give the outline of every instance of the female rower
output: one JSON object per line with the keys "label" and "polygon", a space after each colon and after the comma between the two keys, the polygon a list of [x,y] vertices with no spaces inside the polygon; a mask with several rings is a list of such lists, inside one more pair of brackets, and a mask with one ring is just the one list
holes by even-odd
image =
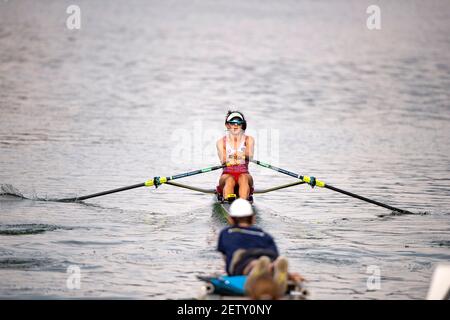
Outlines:
{"label": "female rower", "polygon": [[228,163],[232,166],[225,167],[219,181],[218,193],[222,195],[224,200],[232,201],[236,196],[234,187],[238,187],[238,192],[239,198],[247,199],[251,199],[251,195],[253,191],[253,180],[248,170],[248,159],[253,158],[255,141],[253,137],[245,135],[247,124],[244,115],[238,111],[228,111],[225,121],[227,131],[226,135],[218,140],[216,144],[219,158],[222,164]]}

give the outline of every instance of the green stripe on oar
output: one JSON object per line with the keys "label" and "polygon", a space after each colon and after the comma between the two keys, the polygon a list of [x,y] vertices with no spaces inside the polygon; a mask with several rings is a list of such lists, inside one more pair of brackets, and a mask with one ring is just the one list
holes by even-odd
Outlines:
{"label": "green stripe on oar", "polygon": [[404,214],[414,214],[412,212],[385,204],[365,197],[348,191],[343,190],[325,183],[325,182],[315,179],[315,177],[305,176],[298,174],[292,172],[257,160],[249,159],[248,161],[252,162],[263,167],[268,168],[273,170],[290,176],[299,179],[304,182],[309,184],[314,187],[316,186],[329,189],[367,202],[394,211]]}
{"label": "green stripe on oar", "polygon": [[169,181],[199,174],[209,172],[227,167],[230,164],[226,164],[222,165],[214,166],[197,170],[179,174],[173,176],[165,177],[155,177],[146,181],[147,182],[132,185],[110,190],[105,191],[83,196],[77,197],[60,199],[56,199],[55,201],[66,202],[71,202],[80,201],[92,198],[110,194],[132,189],[142,187],[158,186]]}

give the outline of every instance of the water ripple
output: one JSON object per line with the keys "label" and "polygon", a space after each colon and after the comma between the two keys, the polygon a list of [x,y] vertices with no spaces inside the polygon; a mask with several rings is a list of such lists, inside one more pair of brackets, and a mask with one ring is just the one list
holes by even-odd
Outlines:
{"label": "water ripple", "polygon": [[51,231],[60,230],[72,230],[72,228],[62,226],[46,224],[0,224],[0,235],[14,236],[21,235],[26,235],[39,234]]}

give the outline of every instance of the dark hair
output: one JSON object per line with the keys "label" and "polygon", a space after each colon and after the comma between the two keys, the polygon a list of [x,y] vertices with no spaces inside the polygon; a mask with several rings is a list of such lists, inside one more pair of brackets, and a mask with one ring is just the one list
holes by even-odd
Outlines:
{"label": "dark hair", "polygon": [[239,113],[242,117],[244,122],[242,126],[242,129],[245,131],[247,127],[247,123],[244,115],[242,112],[236,110],[232,111],[233,110],[228,110],[228,111],[225,118],[225,123],[226,125],[226,121],[229,115],[233,113]]}

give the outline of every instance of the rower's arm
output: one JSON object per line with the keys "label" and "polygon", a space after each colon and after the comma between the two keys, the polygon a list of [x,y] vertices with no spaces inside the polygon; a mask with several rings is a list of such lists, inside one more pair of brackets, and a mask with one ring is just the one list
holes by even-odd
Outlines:
{"label": "rower's arm", "polygon": [[248,137],[248,148],[246,148],[246,155],[245,153],[246,159],[252,160],[254,155],[254,148],[255,142],[253,137],[249,136]]}
{"label": "rower's arm", "polygon": [[219,139],[216,144],[217,151],[219,159],[221,164],[225,164],[226,162],[226,155],[224,155],[223,150],[223,139]]}

